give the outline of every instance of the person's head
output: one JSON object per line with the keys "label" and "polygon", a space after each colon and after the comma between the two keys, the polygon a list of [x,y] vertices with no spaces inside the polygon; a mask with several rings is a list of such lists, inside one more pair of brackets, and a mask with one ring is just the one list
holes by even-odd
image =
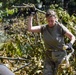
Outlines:
{"label": "person's head", "polygon": [[51,9],[47,10],[46,15],[45,14],[46,18],[47,21],[49,26],[52,27],[54,25],[55,25],[57,18],[56,12],[53,10],[49,10]]}

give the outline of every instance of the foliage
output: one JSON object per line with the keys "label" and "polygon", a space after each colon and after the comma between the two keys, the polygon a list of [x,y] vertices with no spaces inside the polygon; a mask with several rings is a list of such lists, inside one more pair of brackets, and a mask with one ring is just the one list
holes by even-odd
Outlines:
{"label": "foliage", "polygon": [[[74,15],[76,15],[75,12],[76,12],[75,7],[76,9],[75,5],[76,7],[76,1],[74,0],[50,0],[52,1],[48,0],[8,0],[10,1],[6,0],[0,0],[0,20],[1,22],[4,17],[8,17],[9,16],[16,13],[17,12],[15,8],[14,10],[12,7],[14,5],[23,5],[23,3],[27,4],[31,3],[35,4],[35,5],[38,9],[40,4],[43,6],[39,9],[46,10],[48,9],[50,5],[54,4],[58,4],[58,6],[63,8],[68,11],[68,12],[71,16],[74,12]],[[16,16],[17,15],[15,15],[15,16]],[[13,15],[13,16],[14,16],[14,15]]]}
{"label": "foliage", "polygon": [[[36,33],[28,32],[27,29],[27,21],[28,17],[19,16],[19,17],[12,18],[11,21],[13,22],[6,21],[10,19],[6,19],[2,24],[1,22],[1,27],[4,27],[4,35],[7,37],[6,40],[1,43],[0,44],[0,55],[3,56],[7,57],[8,55],[8,57],[17,58],[17,57],[19,58],[23,57],[21,58],[25,58],[28,60],[24,61],[12,61],[4,59],[4,61],[2,58],[1,63],[7,64],[5,65],[8,66],[12,71],[16,69],[17,68],[21,67],[21,66],[30,62],[31,64],[22,69],[17,72],[14,73],[17,75],[42,75],[43,64],[44,52],[45,49],[42,38],[40,33]],[[61,8],[56,5],[52,5],[51,4],[50,9],[54,9],[57,13],[59,18],[59,21],[63,23],[66,27],[67,25],[67,27],[76,37],[76,25],[75,27],[76,21],[76,17],[74,15],[70,16],[67,12],[68,11],[65,11]],[[75,72],[76,59],[75,56],[76,58],[76,53],[74,53],[74,54],[70,60],[71,65],[70,69],[72,66],[73,70],[73,71],[68,70],[68,68],[66,71],[66,68],[63,70],[64,69],[60,70],[60,75],[62,75],[66,73],[67,71],[67,75],[69,75]],[[41,13],[38,12],[37,15],[38,13],[38,21],[40,25],[45,24],[46,24],[45,17],[45,15]],[[13,14],[14,10],[12,9],[8,10],[6,7],[6,12],[7,10],[8,14]],[[37,25],[37,23],[38,25],[37,20],[35,15],[34,18],[33,25]],[[74,49],[76,49],[76,42],[74,45]],[[68,42],[68,39],[66,39],[66,42]]]}

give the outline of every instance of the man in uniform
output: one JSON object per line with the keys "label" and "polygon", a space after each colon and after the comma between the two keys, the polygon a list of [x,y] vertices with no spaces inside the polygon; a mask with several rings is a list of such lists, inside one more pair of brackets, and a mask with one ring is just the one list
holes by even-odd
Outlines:
{"label": "man in uniform", "polygon": [[[67,54],[65,49],[64,51],[63,48],[65,45],[67,46],[67,51],[69,48],[70,50],[75,40],[75,36],[62,24],[58,22],[57,16],[55,11],[53,10],[47,10],[45,17],[46,16],[47,25],[32,26],[33,17],[32,13],[29,17],[28,20],[28,30],[32,32],[41,32],[42,33],[44,42],[46,49],[44,62],[44,66],[43,75],[57,75],[57,72],[59,64],[60,64]],[[64,37],[65,36],[70,39],[70,42],[68,44],[65,44]]]}

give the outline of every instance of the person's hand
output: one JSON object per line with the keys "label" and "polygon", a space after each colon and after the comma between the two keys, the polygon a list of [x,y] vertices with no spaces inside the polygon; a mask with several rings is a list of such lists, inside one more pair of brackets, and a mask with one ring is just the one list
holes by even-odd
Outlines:
{"label": "person's hand", "polygon": [[65,50],[71,50],[72,46],[72,43],[69,43],[65,45],[67,45],[69,47]]}
{"label": "person's hand", "polygon": [[71,50],[72,46],[72,43],[67,43],[67,44],[63,46],[63,50]]}
{"label": "person's hand", "polygon": [[37,11],[34,7],[30,7],[32,8],[29,8],[28,12],[29,16],[31,15],[35,15]]}

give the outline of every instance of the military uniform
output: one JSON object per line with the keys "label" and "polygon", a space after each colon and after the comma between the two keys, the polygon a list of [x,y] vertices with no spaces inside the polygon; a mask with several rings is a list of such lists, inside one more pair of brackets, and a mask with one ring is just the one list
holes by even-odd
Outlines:
{"label": "military uniform", "polygon": [[66,27],[59,23],[55,23],[57,24],[52,27],[47,26],[49,25],[42,26],[41,30],[41,34],[42,32],[44,42],[46,49],[44,62],[44,66],[43,75],[57,75],[57,72],[59,64],[62,62],[63,58],[67,55],[66,50],[63,50],[63,46],[65,45],[64,38],[64,34],[66,33],[67,29]]}

